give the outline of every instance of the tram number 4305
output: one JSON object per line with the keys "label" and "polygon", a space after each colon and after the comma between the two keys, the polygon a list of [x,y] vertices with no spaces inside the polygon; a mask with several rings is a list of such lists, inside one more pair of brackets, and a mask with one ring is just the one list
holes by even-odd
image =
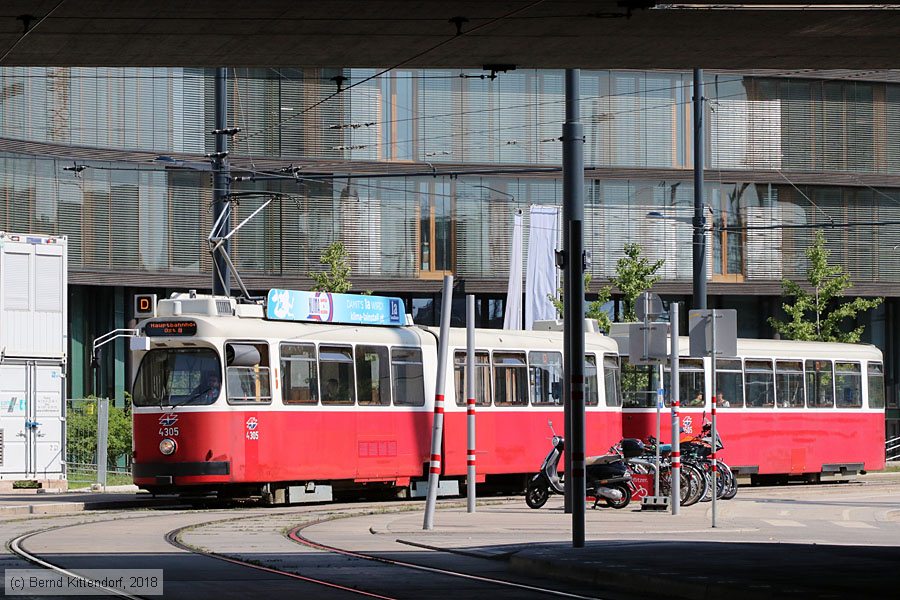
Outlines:
{"label": "tram number 4305", "polygon": [[167,437],[175,437],[179,436],[179,427],[161,427],[158,432],[160,436]]}
{"label": "tram number 4305", "polygon": [[255,441],[259,439],[258,422],[257,417],[249,417],[246,422],[246,431],[245,436],[247,440]]}

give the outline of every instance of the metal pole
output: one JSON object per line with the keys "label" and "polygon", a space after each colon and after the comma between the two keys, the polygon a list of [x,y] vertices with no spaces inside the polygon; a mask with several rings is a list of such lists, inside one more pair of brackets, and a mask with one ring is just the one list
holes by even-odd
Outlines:
{"label": "metal pole", "polygon": [[712,421],[711,432],[712,438],[712,442],[711,446],[712,450],[711,456],[712,464],[712,488],[711,495],[712,509],[711,524],[712,528],[716,528],[717,476],[716,451],[716,412],[717,396],[716,373],[716,358],[717,352],[716,343],[717,315],[714,308],[711,312],[711,336],[712,340],[711,363],[712,395],[712,403],[711,407]]}
{"label": "metal pole", "polygon": [[427,493],[425,515],[423,529],[428,530],[433,529],[434,514],[439,483],[439,475],[441,471],[441,453],[444,407],[444,393],[446,374],[450,323],[452,306],[452,294],[453,276],[444,276],[440,336],[438,348],[433,427],[429,476],[429,483]]}
{"label": "metal pole", "polygon": [[[227,68],[221,67],[216,69],[215,78],[215,143],[215,154],[213,158],[213,214],[214,222],[218,221],[227,208],[229,188],[229,180],[228,165],[226,156],[228,151],[227,124]],[[226,296],[230,295],[230,272],[225,258],[217,253],[214,257],[213,265],[212,286],[213,294]],[[225,216],[213,237],[222,238],[228,235],[230,228],[230,216]],[[229,251],[230,242],[224,241],[223,251],[226,255]]]}
{"label": "metal pole", "polygon": [[466,296],[467,304],[467,359],[466,366],[467,410],[467,512],[474,513],[476,506],[476,460],[475,383],[476,374],[475,367],[475,296],[470,294]]}
{"label": "metal pole", "polygon": [[580,120],[580,69],[566,69],[566,121],[563,127],[563,206],[568,208],[568,219],[564,226],[568,231],[565,266],[565,276],[566,286],[564,303],[570,307],[566,321],[569,340],[565,349],[570,353],[569,366],[570,390],[571,437],[565,441],[571,450],[571,471],[567,473],[566,480],[571,483],[573,548],[583,547],[585,542],[585,414],[584,391],[584,286],[583,211],[584,173],[583,147],[584,139],[583,126]]}
{"label": "metal pole", "polygon": [[680,472],[681,468],[680,453],[680,442],[679,391],[679,310],[678,303],[673,301],[670,305],[670,328],[671,336],[670,359],[670,381],[672,436],[671,442],[672,446],[671,458],[672,462],[671,475],[671,482],[672,498],[671,503],[673,515],[678,515],[680,511]]}
{"label": "metal pole", "polygon": [[693,69],[693,113],[694,137],[693,141],[694,159],[694,208],[692,253],[693,263],[693,305],[695,309],[706,309],[707,305],[706,266],[706,246],[703,177],[704,162],[703,141],[703,98],[702,69]]}
{"label": "metal pole", "polygon": [[108,430],[109,398],[98,398],[97,423],[97,483],[101,485],[105,492],[107,484],[107,464],[108,442]]}
{"label": "metal pole", "polygon": [[661,411],[664,400],[664,390],[660,387],[657,395],[656,404],[656,434],[655,463],[654,486],[654,496],[655,498],[659,497],[660,485],[659,479],[660,469],[661,420]]}

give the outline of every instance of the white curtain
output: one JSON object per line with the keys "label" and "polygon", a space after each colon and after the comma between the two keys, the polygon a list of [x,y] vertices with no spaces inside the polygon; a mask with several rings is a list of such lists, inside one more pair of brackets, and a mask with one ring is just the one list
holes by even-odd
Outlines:
{"label": "white curtain", "polygon": [[521,329],[522,323],[522,272],[523,250],[523,215],[518,211],[514,218],[514,227],[510,252],[508,287],[503,329]]}
{"label": "white curtain", "polygon": [[527,266],[525,304],[525,329],[532,329],[534,321],[556,319],[558,315],[547,295],[557,296],[557,268],[555,262],[555,253],[558,242],[558,222],[559,206],[533,205],[531,209]]}

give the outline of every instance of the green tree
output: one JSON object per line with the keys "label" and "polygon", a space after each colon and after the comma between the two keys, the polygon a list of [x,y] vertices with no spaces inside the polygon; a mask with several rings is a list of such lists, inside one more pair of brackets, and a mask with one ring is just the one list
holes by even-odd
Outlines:
{"label": "green tree", "polygon": [[636,243],[626,243],[624,247],[625,256],[617,261],[615,275],[611,281],[623,295],[625,303],[624,322],[632,322],[637,320],[635,312],[635,301],[640,294],[650,289],[661,277],[657,272],[666,261],[661,259],[651,263],[648,259],[642,256],[643,247]]}
{"label": "green tree", "polygon": [[[611,294],[611,286],[606,286],[598,289],[597,293],[599,298],[596,301],[588,302],[585,307],[585,317],[589,319],[594,319],[598,321],[598,326],[601,331],[608,332],[611,325],[611,320],[607,312],[603,310],[603,305],[610,300]],[[561,289],[556,297],[548,293],[548,299],[553,305],[556,310],[558,315],[562,318],[564,309],[563,304],[563,295]],[[584,287],[585,293],[588,293],[590,281],[592,277],[590,273],[584,273]]]}
{"label": "green tree", "polygon": [[320,261],[329,267],[327,271],[312,272],[308,273],[315,283],[313,290],[323,292],[346,293],[353,287],[350,278],[351,269],[347,250],[342,242],[338,241],[328,246],[320,256]]}
{"label": "green tree", "polygon": [[[67,454],[74,459],[70,462],[82,462],[95,459],[97,451],[97,398],[90,397],[85,400],[78,409],[68,412],[66,420]],[[110,405],[108,409],[107,466],[115,466],[117,458],[132,451],[132,420],[127,398],[125,408]]]}
{"label": "green tree", "polygon": [[864,325],[846,332],[843,321],[856,318],[858,313],[877,307],[884,298],[865,299],[857,298],[844,302],[838,300],[852,285],[849,274],[839,265],[828,265],[830,251],[825,248],[826,239],[822,230],[816,230],[815,238],[812,245],[804,252],[809,262],[805,278],[812,292],[807,292],[797,283],[787,279],[782,282],[784,296],[793,298],[793,302],[785,302],[782,306],[789,319],[784,322],[771,317],[767,320],[777,332],[789,339],[807,341],[846,342],[853,343],[858,342],[864,330]]}

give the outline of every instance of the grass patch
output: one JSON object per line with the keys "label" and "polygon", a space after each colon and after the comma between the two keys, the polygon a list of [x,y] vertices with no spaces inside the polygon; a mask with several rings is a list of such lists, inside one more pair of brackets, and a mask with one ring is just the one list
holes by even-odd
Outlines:
{"label": "grass patch", "polygon": [[[70,470],[67,475],[70,488],[84,487],[88,487],[93,483],[97,483],[97,475],[96,471],[76,470]],[[133,479],[131,473],[115,472],[111,471],[107,473],[107,486],[112,486],[129,485],[133,484]]]}

